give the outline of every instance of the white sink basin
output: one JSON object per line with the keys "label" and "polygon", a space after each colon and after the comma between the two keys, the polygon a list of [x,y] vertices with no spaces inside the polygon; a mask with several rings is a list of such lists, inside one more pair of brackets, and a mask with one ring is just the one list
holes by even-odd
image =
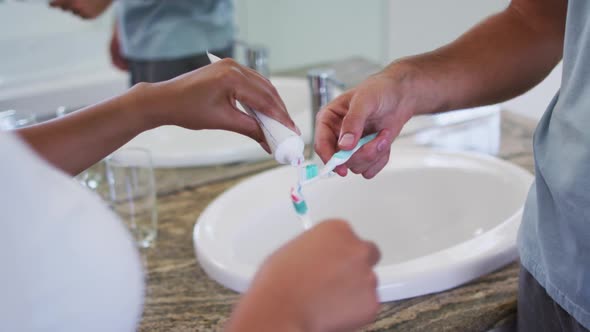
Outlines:
{"label": "white sink basin", "polygon": [[[390,301],[444,290],[459,285],[496,269],[514,260],[517,256],[515,244],[523,203],[532,181],[532,175],[519,167],[495,158],[474,154],[458,153],[421,149],[396,149],[392,153],[392,160],[374,180],[368,181],[358,176],[335,177],[308,187],[305,192],[312,218],[316,222],[333,217],[340,217],[350,221],[354,229],[363,237],[376,242],[382,252],[382,258],[375,270],[379,279],[379,293],[381,301]],[[195,250],[201,265],[210,277],[229,288],[241,292],[245,291],[259,265],[275,249],[304,230],[294,212],[289,197],[289,189],[296,178],[296,171],[288,167],[281,167],[247,179],[218,197],[201,215],[194,229]]]}

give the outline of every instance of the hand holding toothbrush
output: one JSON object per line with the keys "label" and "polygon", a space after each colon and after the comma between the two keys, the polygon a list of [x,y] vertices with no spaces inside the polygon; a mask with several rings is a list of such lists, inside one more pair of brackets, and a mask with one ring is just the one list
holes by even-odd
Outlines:
{"label": "hand holding toothbrush", "polygon": [[361,174],[368,179],[373,177],[388,163],[391,144],[400,132],[404,124],[411,118],[415,111],[414,101],[411,97],[410,89],[401,77],[391,76],[389,72],[384,71],[371,77],[356,87],[342,94],[322,109],[317,117],[316,126],[315,149],[322,160],[326,162],[339,150],[349,150],[354,148],[362,137],[368,134],[378,133],[376,138],[365,145],[348,160],[345,165],[338,166],[334,171],[344,177],[349,169],[356,174]]}
{"label": "hand holding toothbrush", "polygon": [[346,222],[336,220],[322,222],[280,248],[263,263],[249,289],[240,301],[231,316],[226,332],[245,331],[353,331],[372,321],[378,312],[379,306],[377,295],[377,277],[372,268],[380,259],[380,253],[375,244],[360,239]]}

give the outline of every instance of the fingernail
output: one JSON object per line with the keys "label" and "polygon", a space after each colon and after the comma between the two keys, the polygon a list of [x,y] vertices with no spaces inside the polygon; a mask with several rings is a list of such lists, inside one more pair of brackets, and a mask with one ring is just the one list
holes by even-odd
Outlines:
{"label": "fingernail", "polygon": [[384,140],[382,140],[377,146],[377,150],[378,152],[382,152],[385,151],[385,150],[387,146],[387,142]]}
{"label": "fingernail", "polygon": [[266,142],[260,142],[260,144],[263,149],[268,154],[272,154],[270,148]]}
{"label": "fingernail", "polygon": [[342,146],[349,146],[353,144],[354,140],[354,135],[351,133],[347,133],[343,135],[342,135],[339,141],[339,144]]}

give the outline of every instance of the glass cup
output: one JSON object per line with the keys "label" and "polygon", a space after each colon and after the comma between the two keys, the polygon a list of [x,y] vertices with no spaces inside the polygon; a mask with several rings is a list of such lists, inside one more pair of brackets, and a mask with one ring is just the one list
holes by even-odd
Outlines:
{"label": "glass cup", "polygon": [[107,201],[112,209],[116,212],[126,225],[132,234],[139,248],[147,248],[152,246],[157,236],[157,210],[155,180],[151,156],[149,150],[138,148],[125,148],[115,152],[105,159],[106,177],[108,185],[106,196]]}
{"label": "glass cup", "polygon": [[12,130],[32,125],[37,123],[35,114],[27,114],[22,112],[18,112],[14,110],[7,110],[5,111],[0,111],[0,130]]}
{"label": "glass cup", "polygon": [[106,161],[102,160],[94,165],[83,171],[79,174],[75,176],[75,180],[79,182],[82,186],[87,188],[92,191],[102,194],[102,188],[105,181],[105,162]]}

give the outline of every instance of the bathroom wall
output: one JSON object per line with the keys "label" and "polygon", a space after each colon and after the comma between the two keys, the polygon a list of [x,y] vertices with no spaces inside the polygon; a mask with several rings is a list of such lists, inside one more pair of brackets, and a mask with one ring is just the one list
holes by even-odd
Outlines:
{"label": "bathroom wall", "polygon": [[508,0],[483,1],[463,0],[446,0],[442,1],[432,0],[390,0],[389,12],[388,29],[390,35],[388,49],[388,58],[393,59],[408,55],[429,51],[449,42],[455,39],[472,26],[482,19],[506,7]]}
{"label": "bathroom wall", "polygon": [[48,8],[47,1],[25,1],[21,2],[0,0],[0,51],[0,90],[3,83],[11,85],[46,78],[54,78],[64,73],[73,72],[108,64],[107,52],[106,48],[111,21],[110,12],[93,21],[85,21],[60,10]]}
{"label": "bathroom wall", "polygon": [[253,43],[259,43],[269,47],[271,54],[271,69],[279,70],[354,56],[359,56],[377,62],[383,62],[387,49],[387,16],[388,0],[373,0],[369,1],[347,0],[236,0],[236,18],[238,29],[238,38]]}

